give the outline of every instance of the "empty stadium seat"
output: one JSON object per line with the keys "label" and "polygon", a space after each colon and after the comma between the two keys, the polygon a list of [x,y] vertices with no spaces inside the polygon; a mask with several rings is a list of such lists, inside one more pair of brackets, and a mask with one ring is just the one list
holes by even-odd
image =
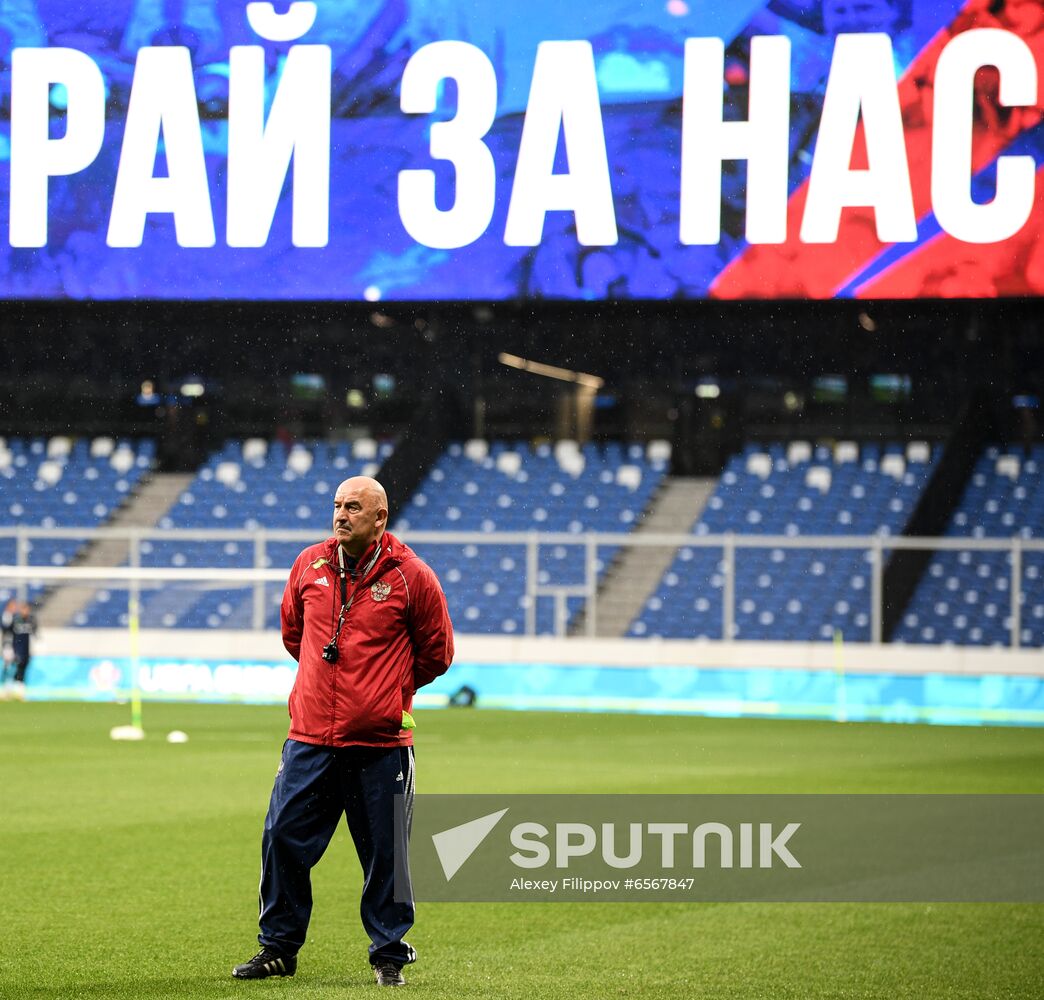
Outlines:
{"label": "empty stadium seat", "polygon": [[[391,443],[370,441],[361,450],[348,442],[300,442],[287,451],[278,441],[268,446],[256,439],[229,442],[210,456],[159,523],[159,529],[216,529],[257,531],[302,530],[313,532],[316,542],[330,533],[333,493],[340,481],[366,472],[393,452]],[[252,588],[208,588],[164,584],[162,588],[142,592],[141,622],[143,627],[222,628],[252,628],[254,599]],[[143,566],[248,568],[255,565],[254,543],[233,540],[201,541],[158,538],[142,544],[141,561]],[[94,627],[113,627],[127,624],[127,591],[112,587],[104,600],[96,598],[79,616],[75,624]],[[290,566],[305,543],[270,541],[266,544],[265,566]],[[267,627],[277,627],[282,586],[269,584],[264,591],[265,620]]]}
{"label": "empty stadium seat", "polygon": [[[649,457],[642,445],[600,447],[569,441],[533,446],[499,441],[452,444],[436,463],[404,509],[392,530],[474,532],[552,532],[578,536],[587,531],[625,532],[633,529],[665,475],[669,456],[662,448],[649,450],[657,457]],[[440,575],[456,626],[464,632],[519,633],[524,632],[529,601],[526,592],[527,549],[524,542],[475,545],[454,541],[443,544],[419,543],[414,546]],[[550,543],[539,546],[536,580],[541,587],[581,586],[586,578],[586,551],[581,537],[574,543]],[[555,631],[555,597],[538,595],[534,611],[539,634]],[[604,545],[597,552],[597,572],[603,572],[616,550]],[[583,597],[572,596],[566,601],[570,618],[583,606]]]}
{"label": "empty stadium seat", "polygon": [[[121,461],[115,464],[111,461],[117,444],[108,439],[113,448],[96,448],[97,438],[89,448],[86,442],[62,436],[49,439],[27,439],[15,437],[5,440],[0,448],[0,563],[16,564],[19,560],[16,528],[93,528],[107,521],[128,495],[151,464],[154,449],[153,442],[119,442]],[[82,546],[81,540],[74,538],[30,538],[25,546],[28,565],[59,566],[70,564]],[[6,601],[16,590],[12,584],[5,582],[0,587],[0,601]],[[33,585],[28,589],[32,600],[39,595],[41,588]]]}
{"label": "empty stadium seat", "polygon": [[[901,642],[1007,646],[1012,642],[1012,559],[1008,551],[961,550],[935,552],[903,615],[894,638]],[[1039,538],[1044,531],[1044,447],[1037,446],[1027,453],[1018,453],[993,444],[982,452],[946,531],[947,538]],[[1021,555],[1022,566],[1019,641],[1023,647],[1044,646],[1044,552],[1025,550]]]}
{"label": "empty stadium seat", "polygon": [[[787,444],[752,445],[730,459],[693,532],[696,537],[729,532],[745,535],[841,535],[900,534],[930,476],[934,456],[907,469],[899,446],[889,446],[883,457],[876,446],[862,446],[855,456],[849,448],[813,447],[809,441],[798,441]],[[839,630],[847,640],[870,639],[870,552],[858,549],[808,549],[767,547],[736,547],[734,639],[829,640]],[[627,632],[630,636],[721,639],[726,565],[720,547],[683,546]],[[896,458],[904,464],[899,476]]]}

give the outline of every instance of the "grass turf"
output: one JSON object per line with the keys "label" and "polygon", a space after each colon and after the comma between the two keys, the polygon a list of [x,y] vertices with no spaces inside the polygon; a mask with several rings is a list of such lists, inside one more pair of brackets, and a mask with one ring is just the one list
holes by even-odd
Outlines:
{"label": "grass turf", "polygon": [[[340,998],[373,992],[358,915],[359,871],[344,828],[314,873],[315,913],[296,978],[245,983],[230,980],[230,966],[254,953],[260,829],[285,727],[284,710],[235,706],[146,705],[144,743],[112,743],[108,728],[127,722],[127,710],[114,705],[0,704],[0,998],[155,998]],[[422,904],[411,938],[422,959],[407,971],[411,993],[431,998],[686,997],[714,1000],[894,1000],[1023,1000],[1044,995],[1044,905],[960,904]],[[952,728],[639,716],[448,711],[421,713],[418,735],[419,792],[1044,792],[1044,730]],[[188,745],[168,745],[161,737],[175,727],[190,733]]]}

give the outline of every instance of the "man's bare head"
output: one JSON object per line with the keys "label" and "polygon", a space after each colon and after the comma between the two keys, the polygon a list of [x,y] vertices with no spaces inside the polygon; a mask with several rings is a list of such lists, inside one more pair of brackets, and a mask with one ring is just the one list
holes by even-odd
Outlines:
{"label": "man's bare head", "polygon": [[387,525],[388,511],[387,495],[382,485],[372,477],[358,476],[346,480],[338,486],[334,500],[333,526],[334,534],[347,553],[356,558],[362,556],[374,541],[381,537]]}

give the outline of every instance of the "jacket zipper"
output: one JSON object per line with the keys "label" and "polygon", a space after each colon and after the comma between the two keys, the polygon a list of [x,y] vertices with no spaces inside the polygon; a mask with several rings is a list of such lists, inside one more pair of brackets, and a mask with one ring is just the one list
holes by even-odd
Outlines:
{"label": "jacket zipper", "polygon": [[[331,678],[330,721],[327,740],[332,744],[335,736],[337,693],[337,664],[330,664],[332,674]],[[385,560],[379,560],[375,565],[371,566],[369,575],[361,578],[347,601],[348,607],[345,616],[343,632],[347,632],[348,620],[352,606],[356,597],[363,587],[365,580],[371,577],[375,577],[378,569],[384,570]],[[333,594],[334,618],[334,628],[339,615],[337,604],[338,592]],[[343,565],[338,565],[339,575],[339,580],[344,577],[346,570]]]}

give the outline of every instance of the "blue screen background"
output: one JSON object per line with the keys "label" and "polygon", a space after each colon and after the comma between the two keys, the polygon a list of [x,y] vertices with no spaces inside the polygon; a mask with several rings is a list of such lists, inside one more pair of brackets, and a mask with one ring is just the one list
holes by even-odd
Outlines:
{"label": "blue screen background", "polygon": [[[563,3],[557,0],[493,4],[439,0],[320,0],[315,25],[300,42],[331,46],[334,70],[329,245],[319,249],[292,247],[290,193],[287,183],[265,248],[229,249],[223,239],[229,47],[240,44],[264,44],[274,85],[287,44],[263,42],[250,30],[243,1],[182,0],[7,0],[0,7],[0,230],[6,234],[9,192],[11,49],[18,46],[68,46],[88,53],[102,69],[108,90],[106,138],[97,160],[81,174],[50,180],[49,245],[39,250],[16,249],[0,239],[0,296],[8,298],[313,299],[497,300],[519,298],[587,299],[704,297],[721,271],[744,250],[744,169],[727,163],[723,183],[723,237],[716,247],[684,247],[677,241],[683,52],[686,37],[716,35],[726,42],[726,117],[745,117],[743,82],[751,36],[784,33],[793,43],[790,191],[807,179],[836,30],[889,30],[899,74],[963,7],[959,0],[879,0],[859,23],[844,22],[842,3],[771,0]],[[542,244],[534,248],[505,247],[502,235],[537,44],[550,39],[587,39],[595,55],[620,241],[614,248],[579,247],[571,213],[548,212]],[[142,248],[107,248],[105,239],[135,56],[142,45],[186,45],[192,52],[217,235],[215,248],[190,249],[178,247],[170,215],[150,214]],[[473,246],[451,251],[429,249],[412,241],[397,215],[397,177],[404,168],[435,168],[441,208],[453,203],[453,169],[428,157],[428,129],[433,119],[453,117],[454,91],[449,85],[436,116],[405,116],[399,109],[399,83],[408,58],[429,41],[459,39],[481,47],[498,72],[498,117],[487,139],[498,167],[497,205],[490,228]],[[1044,134],[1040,126],[1019,141],[1043,162]],[[57,94],[54,128],[61,134],[61,94]]]}

